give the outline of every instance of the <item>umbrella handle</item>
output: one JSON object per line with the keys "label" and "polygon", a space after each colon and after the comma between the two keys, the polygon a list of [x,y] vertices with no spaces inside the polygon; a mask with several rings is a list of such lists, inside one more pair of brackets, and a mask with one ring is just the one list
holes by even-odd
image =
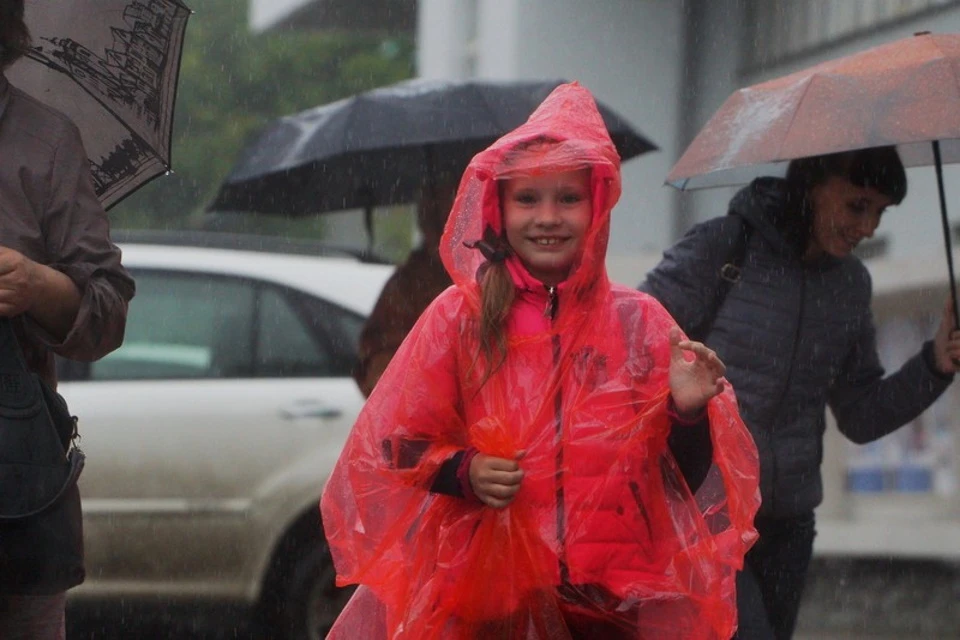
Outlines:
{"label": "umbrella handle", "polygon": [[932,145],[939,193],[941,218],[946,250],[950,289],[954,318],[954,329],[960,330],[960,313],[958,309],[957,291],[953,260],[951,236],[951,232],[947,215],[945,191],[940,146],[938,140],[933,140]]}
{"label": "umbrella handle", "polygon": [[368,205],[364,207],[364,225],[367,236],[367,244],[368,242],[367,250],[372,256],[374,248],[374,237],[373,214],[373,207]]}

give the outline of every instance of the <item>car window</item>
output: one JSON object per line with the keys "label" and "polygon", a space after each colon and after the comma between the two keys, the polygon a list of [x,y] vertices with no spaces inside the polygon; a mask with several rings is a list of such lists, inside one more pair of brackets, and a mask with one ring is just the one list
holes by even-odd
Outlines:
{"label": "car window", "polygon": [[347,312],[341,309],[334,309],[328,316],[330,324],[335,326],[341,339],[346,343],[342,347],[352,353],[357,353],[360,336],[366,320],[361,316]]}
{"label": "car window", "polygon": [[251,282],[226,277],[168,272],[136,271],[135,275],[137,286],[136,295],[130,304],[124,342],[120,348],[90,366],[89,378],[93,380],[206,378],[247,376],[251,374],[253,359],[252,333],[256,288]]}
{"label": "car window", "polygon": [[297,377],[346,375],[336,363],[336,355],[324,344],[319,343],[316,335],[301,318],[286,295],[274,288],[266,288],[262,290],[259,306],[259,320],[256,363],[256,375],[264,377]]}
{"label": "car window", "polygon": [[296,305],[301,315],[314,332],[324,336],[333,352],[337,353],[338,366],[344,375],[350,375],[357,360],[359,340],[365,321],[363,316],[321,299],[299,294],[296,294]]}

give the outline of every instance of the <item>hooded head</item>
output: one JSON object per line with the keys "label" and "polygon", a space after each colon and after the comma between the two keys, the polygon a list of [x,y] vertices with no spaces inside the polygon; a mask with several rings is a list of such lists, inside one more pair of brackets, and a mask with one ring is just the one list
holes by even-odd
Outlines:
{"label": "hooded head", "polygon": [[[577,242],[577,250],[568,268],[563,268],[566,299],[583,301],[593,292],[606,291],[608,284],[604,263],[609,234],[609,216],[621,193],[620,160],[591,93],[576,83],[558,86],[522,125],[473,158],[463,176],[440,246],[441,257],[454,282],[474,304],[479,313],[478,323],[479,355],[486,364],[486,380],[507,357],[505,326],[515,295],[515,281],[509,271],[533,276],[539,271],[534,264],[523,264],[524,253],[510,246],[505,228],[502,195],[511,192],[509,181],[520,178],[547,178],[563,174],[588,175],[585,187],[589,201],[590,215]],[[579,307],[564,304],[564,310]]]}
{"label": "hooded head", "polygon": [[609,232],[609,216],[620,195],[620,159],[591,93],[576,83],[558,85],[525,123],[474,157],[464,174],[441,243],[441,253],[445,265],[455,283],[463,287],[472,288],[477,279],[478,271],[491,260],[521,260],[508,244],[505,231],[502,199],[507,181],[519,177],[528,178],[584,170],[589,173],[589,193],[592,215],[578,256],[567,278],[568,288],[580,289],[606,279],[604,264]]}

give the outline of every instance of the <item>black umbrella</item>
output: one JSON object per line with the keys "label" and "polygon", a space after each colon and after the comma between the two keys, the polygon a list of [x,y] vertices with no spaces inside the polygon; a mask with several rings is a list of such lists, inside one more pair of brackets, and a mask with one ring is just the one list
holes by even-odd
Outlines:
{"label": "black umbrella", "polygon": [[[528,82],[452,81],[413,80],[386,87],[276,120],[246,150],[222,186],[210,210],[258,212],[296,216],[355,208],[367,209],[368,231],[371,207],[415,202],[423,186],[457,180],[472,156],[524,121],[561,80]],[[599,105],[609,132],[623,160],[658,148],[609,108]]]}
{"label": "black umbrella", "polygon": [[25,20],[33,38],[34,50],[9,69],[7,75],[14,85],[69,116],[80,129],[92,167],[96,191],[105,207],[110,207],[153,178],[169,171],[173,111],[183,37],[190,10],[178,0],[25,0]]}

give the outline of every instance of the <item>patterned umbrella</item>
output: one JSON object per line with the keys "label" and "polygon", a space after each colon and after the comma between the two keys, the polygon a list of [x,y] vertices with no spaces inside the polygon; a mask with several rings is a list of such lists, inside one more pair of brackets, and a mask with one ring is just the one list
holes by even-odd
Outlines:
{"label": "patterned umbrella", "polygon": [[169,170],[173,112],[181,51],[186,23],[191,11],[178,0],[64,0],[53,3],[48,0],[25,0],[25,20],[32,34],[34,49],[6,72],[12,84],[70,117],[79,128],[92,166],[96,192],[107,209],[147,182]]}

